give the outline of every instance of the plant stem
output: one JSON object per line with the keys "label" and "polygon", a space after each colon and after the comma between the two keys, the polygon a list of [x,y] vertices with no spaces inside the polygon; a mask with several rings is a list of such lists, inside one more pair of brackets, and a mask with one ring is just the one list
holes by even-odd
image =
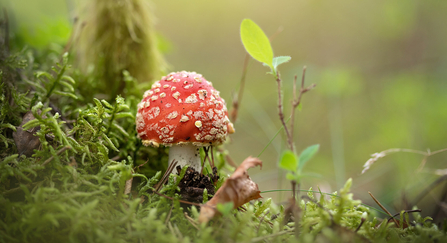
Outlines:
{"label": "plant stem", "polygon": [[230,119],[234,124],[236,121],[238,116],[238,112],[239,106],[241,102],[243,94],[248,66],[250,58],[250,56],[247,52],[245,56],[244,62],[241,80],[240,81],[240,85],[238,93],[239,94],[235,97],[233,97],[232,108],[231,115],[231,119]]}
{"label": "plant stem", "polygon": [[368,192],[369,194],[372,198],[382,209],[383,210],[391,217],[392,217],[393,220],[397,227],[399,227],[399,223],[391,214],[379,201],[375,198],[371,192]]}
{"label": "plant stem", "polygon": [[49,98],[54,90],[61,79],[64,73],[65,73],[66,65],[67,64],[63,64],[60,71],[58,73],[55,80],[54,81],[52,86],[43,100],[42,103],[45,103]]}
{"label": "plant stem", "polygon": [[282,91],[281,86],[281,84],[282,80],[281,80],[279,72],[278,72],[276,78],[278,89],[278,111],[280,120],[284,128],[287,138],[288,146],[290,150],[294,151],[293,147],[293,142],[291,139],[290,133],[288,128],[285,122],[284,118],[283,107],[283,103],[281,91]]}

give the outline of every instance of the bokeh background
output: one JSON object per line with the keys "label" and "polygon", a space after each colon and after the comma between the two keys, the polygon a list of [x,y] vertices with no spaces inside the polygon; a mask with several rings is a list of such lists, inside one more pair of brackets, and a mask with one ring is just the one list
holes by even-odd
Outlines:
{"label": "bokeh background", "polygon": [[[244,18],[251,18],[270,36],[275,35],[272,44],[275,56],[288,55],[293,59],[280,67],[284,90],[285,115],[289,116],[293,76],[301,75],[303,66],[307,65],[306,86],[314,83],[318,86],[303,97],[301,111],[297,112],[295,128],[295,141],[298,151],[312,144],[320,144],[320,151],[306,166],[303,171],[317,173],[322,177],[305,177],[301,188],[318,187],[325,192],[337,191],[348,178],[353,178],[354,197],[376,207],[367,193],[372,192],[390,211],[397,212],[408,207],[423,190],[440,177],[439,170],[446,169],[447,152],[430,156],[422,168],[423,154],[395,153],[380,159],[365,174],[361,174],[363,165],[373,153],[392,148],[406,148],[424,151],[447,148],[447,2],[432,0],[357,1],[353,0],[325,1],[315,0],[285,1],[248,0],[208,1],[204,0],[184,1],[171,1],[153,0],[151,4],[156,18],[156,26],[170,71],[190,70],[201,73],[213,83],[230,107],[233,93],[239,88],[245,54],[239,35],[239,25]],[[251,60],[249,64],[244,95],[240,105],[239,118],[235,124],[236,132],[225,147],[238,164],[249,155],[258,156],[281,127],[278,117],[276,83],[260,63]],[[80,0],[0,0],[0,4],[8,10],[12,35],[20,35],[21,44],[39,48],[52,43],[64,43],[68,39]],[[262,170],[253,169],[249,172],[262,191],[291,188],[277,164],[281,151],[286,148],[284,134],[280,133],[260,156],[264,163]],[[430,215],[445,193],[447,185],[436,186],[419,204],[425,215]],[[263,197],[272,197],[278,202],[285,201],[290,194],[286,192],[263,193]]]}

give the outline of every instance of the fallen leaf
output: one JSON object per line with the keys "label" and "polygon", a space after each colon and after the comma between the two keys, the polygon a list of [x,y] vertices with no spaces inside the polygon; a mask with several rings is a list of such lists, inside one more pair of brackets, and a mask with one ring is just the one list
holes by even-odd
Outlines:
{"label": "fallen leaf", "polygon": [[232,201],[235,209],[252,200],[255,199],[261,198],[260,191],[257,184],[251,180],[247,172],[248,169],[253,167],[258,166],[262,167],[262,161],[257,158],[249,157],[242,162],[242,163],[236,170],[224,183],[215,194],[212,199],[202,206],[199,218],[199,222],[208,222],[212,218],[220,214],[216,209],[216,204],[224,204]]}
{"label": "fallen leaf", "polygon": [[23,130],[22,126],[28,122],[35,119],[35,118],[30,110],[23,116],[23,120],[21,124],[16,128],[16,132],[13,132],[13,136],[19,155],[25,155],[29,157],[34,154],[34,150],[39,148],[40,147],[40,143],[39,138],[35,135],[38,130],[40,130],[40,126],[27,130]]}

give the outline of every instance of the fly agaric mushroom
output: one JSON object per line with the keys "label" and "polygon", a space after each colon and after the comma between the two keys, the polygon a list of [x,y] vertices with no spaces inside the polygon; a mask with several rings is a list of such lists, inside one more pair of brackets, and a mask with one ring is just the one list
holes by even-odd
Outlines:
{"label": "fly agaric mushroom", "polygon": [[204,79],[201,74],[194,72],[183,72],[171,73],[153,84],[151,89],[145,92],[142,100],[138,107],[138,111],[136,117],[136,128],[138,133],[138,137],[142,139],[143,145],[148,146],[159,147],[159,145],[170,146],[169,155],[169,165],[174,161],[178,161],[178,165],[182,167],[187,165],[197,171],[201,171],[201,161],[199,151],[200,147],[218,145],[224,142],[228,133],[233,133],[234,129],[233,125],[229,120],[225,101],[219,96],[219,92],[212,87],[212,83]]}

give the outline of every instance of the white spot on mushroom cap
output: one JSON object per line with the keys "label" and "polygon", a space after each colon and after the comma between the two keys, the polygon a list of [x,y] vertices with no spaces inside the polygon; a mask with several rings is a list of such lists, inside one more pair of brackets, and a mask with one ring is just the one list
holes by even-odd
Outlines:
{"label": "white spot on mushroom cap", "polygon": [[158,99],[158,96],[156,95],[154,95],[150,98],[154,101]]}
{"label": "white spot on mushroom cap", "polygon": [[196,76],[195,78],[194,76],[194,80],[199,83],[203,82],[202,81],[200,77]]}
{"label": "white spot on mushroom cap", "polygon": [[215,128],[211,128],[210,133],[210,134],[214,135],[218,133],[219,131],[219,130]]}
{"label": "white spot on mushroom cap", "polygon": [[194,123],[197,128],[201,128],[202,126],[202,122],[201,121],[197,121]]}
{"label": "white spot on mushroom cap", "polygon": [[202,138],[200,134],[198,133],[194,134],[194,135],[197,141],[198,139],[198,141],[202,140]]}
{"label": "white spot on mushroom cap", "polygon": [[144,129],[145,125],[144,119],[142,114],[141,113],[137,113],[136,118],[136,126],[137,130],[141,130]]}
{"label": "white spot on mushroom cap", "polygon": [[155,118],[156,117],[160,114],[160,108],[158,107],[154,107],[148,111],[150,112],[148,113],[153,113],[153,117]]}
{"label": "white spot on mushroom cap", "polygon": [[159,81],[155,82],[154,84],[152,84],[151,88],[153,89],[162,87],[161,86],[161,85]]}
{"label": "white spot on mushroom cap", "polygon": [[149,90],[148,90],[144,93],[143,98],[143,99],[153,94],[153,91]]}
{"label": "white spot on mushroom cap", "polygon": [[169,113],[166,118],[169,119],[173,119],[177,117],[178,116],[178,112],[176,111],[172,111],[174,112]]}
{"label": "white spot on mushroom cap", "polygon": [[169,88],[171,86],[167,84],[166,84],[162,86],[164,87],[162,88]]}
{"label": "white spot on mushroom cap", "polygon": [[173,76],[169,76],[166,80],[166,81],[170,81],[173,80]]}
{"label": "white spot on mushroom cap", "polygon": [[184,86],[184,89],[188,89],[193,87],[193,84],[189,84],[189,85]]}
{"label": "white spot on mushroom cap", "polygon": [[178,92],[173,93],[172,96],[176,99],[178,99],[180,95],[180,92],[176,91]]}
{"label": "white spot on mushroom cap", "polygon": [[161,130],[160,131],[163,133],[169,133],[169,128],[167,127],[163,127],[159,129]]}
{"label": "white spot on mushroom cap", "polygon": [[155,89],[154,90],[155,94],[156,93],[160,92],[160,90],[161,89],[157,88]]}
{"label": "white spot on mushroom cap", "polygon": [[185,103],[196,103],[198,101],[196,95],[194,94],[192,94],[185,99]]}
{"label": "white spot on mushroom cap", "polygon": [[165,106],[168,108],[170,108],[172,106],[171,103],[167,103]]}
{"label": "white spot on mushroom cap", "polygon": [[158,123],[152,123],[149,127],[149,131],[155,131],[153,130],[157,131],[158,129]]}
{"label": "white spot on mushroom cap", "polygon": [[140,110],[140,109],[144,108],[144,103],[146,102],[141,102],[137,105],[137,109]]}
{"label": "white spot on mushroom cap", "polygon": [[166,97],[166,94],[164,92],[160,94],[160,98],[162,98]]}
{"label": "white spot on mushroom cap", "polygon": [[198,89],[199,99],[204,100],[207,96],[207,90],[203,89],[199,90]]}
{"label": "white spot on mushroom cap", "polygon": [[214,114],[213,109],[209,109],[207,113],[206,111],[206,115],[207,115],[209,119],[212,119]]}
{"label": "white spot on mushroom cap", "polygon": [[171,91],[174,91],[176,88],[174,85],[171,89]]}
{"label": "white spot on mushroom cap", "polygon": [[201,118],[203,119],[203,112],[201,111],[195,111],[194,113],[194,117],[197,121],[200,117]]}
{"label": "white spot on mushroom cap", "polygon": [[183,114],[180,120],[180,122],[185,122],[189,120],[189,117],[184,115]]}
{"label": "white spot on mushroom cap", "polygon": [[223,114],[223,111],[219,109],[214,109],[214,111],[220,118]]}

